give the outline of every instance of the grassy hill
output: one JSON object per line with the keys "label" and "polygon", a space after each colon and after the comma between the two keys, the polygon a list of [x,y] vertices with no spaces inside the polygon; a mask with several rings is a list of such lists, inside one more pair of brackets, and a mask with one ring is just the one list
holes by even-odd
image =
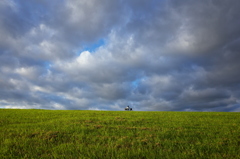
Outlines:
{"label": "grassy hill", "polygon": [[0,109],[0,158],[66,158],[70,159],[81,158],[81,159],[88,158],[92,159],[97,158],[109,159],[114,158],[118,159],[121,158],[141,159],[150,158],[235,158],[240,158],[240,113],[208,112],[147,112],[125,111],[86,111],[64,110],[24,110]]}

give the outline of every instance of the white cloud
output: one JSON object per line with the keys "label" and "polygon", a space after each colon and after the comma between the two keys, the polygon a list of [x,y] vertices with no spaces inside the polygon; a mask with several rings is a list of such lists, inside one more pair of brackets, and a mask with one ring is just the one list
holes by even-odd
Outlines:
{"label": "white cloud", "polygon": [[[235,100],[239,98],[239,77],[237,73],[239,69],[239,49],[240,25],[236,19],[240,18],[238,1],[201,1],[195,2],[191,1],[135,1],[87,0],[79,1],[75,0],[57,1],[29,1],[18,3],[14,0],[8,1],[4,0],[0,2],[0,31],[0,71],[1,75],[0,82],[0,98],[2,105],[9,107],[57,109],[88,109],[111,110],[121,110],[128,104],[136,110],[199,110],[236,111],[239,103]],[[105,45],[94,46],[103,39]],[[95,47],[92,52],[90,46]]]}
{"label": "white cloud", "polygon": [[39,70],[35,67],[20,67],[16,69],[15,72],[21,76],[32,80],[37,79],[39,74]]}

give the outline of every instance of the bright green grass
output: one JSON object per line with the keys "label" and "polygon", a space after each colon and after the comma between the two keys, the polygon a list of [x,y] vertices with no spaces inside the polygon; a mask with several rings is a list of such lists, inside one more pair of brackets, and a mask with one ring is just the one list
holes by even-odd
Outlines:
{"label": "bright green grass", "polygon": [[188,158],[192,159],[199,158],[222,158],[233,159],[240,158],[240,113],[200,112],[146,112],[124,111],[91,111],[37,110],[18,110],[0,109],[0,158],[64,158],[69,159],[82,158],[122,159],[130,158],[133,159],[156,158]]}

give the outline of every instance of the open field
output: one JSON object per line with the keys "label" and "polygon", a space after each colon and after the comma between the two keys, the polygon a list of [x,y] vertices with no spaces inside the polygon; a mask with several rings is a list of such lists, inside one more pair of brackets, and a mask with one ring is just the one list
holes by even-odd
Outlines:
{"label": "open field", "polygon": [[0,109],[0,158],[88,158],[92,159],[97,158],[129,158],[133,159],[156,158],[233,158],[240,158],[240,113],[208,112],[146,112],[124,111],[94,111],[48,110],[22,110]]}

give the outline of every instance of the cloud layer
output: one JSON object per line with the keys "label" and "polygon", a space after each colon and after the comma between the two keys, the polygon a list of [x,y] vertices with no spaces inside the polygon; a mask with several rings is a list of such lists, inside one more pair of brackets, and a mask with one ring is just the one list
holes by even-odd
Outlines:
{"label": "cloud layer", "polygon": [[240,61],[240,2],[236,0],[205,0],[201,1],[181,0],[164,0],[160,1],[138,0],[105,0],[101,1],[95,0],[54,0],[50,1],[26,0],[22,2],[14,0],[2,0],[0,6],[0,108],[7,108],[67,109],[118,110],[123,110],[125,106],[130,105],[134,110],[153,111],[240,111]]}

